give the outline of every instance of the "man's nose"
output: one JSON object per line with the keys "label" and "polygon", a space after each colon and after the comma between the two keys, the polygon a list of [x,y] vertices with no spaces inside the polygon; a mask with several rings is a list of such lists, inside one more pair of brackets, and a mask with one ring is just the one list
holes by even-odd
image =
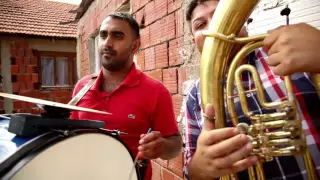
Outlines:
{"label": "man's nose", "polygon": [[113,42],[112,39],[113,38],[107,37],[104,42],[104,45],[107,47],[112,47],[113,46]]}

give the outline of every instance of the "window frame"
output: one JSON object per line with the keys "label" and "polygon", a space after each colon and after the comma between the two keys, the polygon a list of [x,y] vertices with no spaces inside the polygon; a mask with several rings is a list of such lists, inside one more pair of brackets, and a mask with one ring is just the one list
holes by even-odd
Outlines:
{"label": "window frame", "polygon": [[[38,73],[39,74],[38,76],[41,89],[42,88],[62,87],[74,87],[76,80],[74,76],[74,73],[77,71],[76,62],[76,52],[61,52],[41,51],[37,51],[38,65],[39,68]],[[43,85],[42,82],[42,57],[52,57],[53,59],[53,63],[54,81],[54,85],[52,86]],[[68,84],[66,85],[59,85],[57,84],[56,65],[57,58],[59,58],[60,57],[66,57],[68,62]]]}

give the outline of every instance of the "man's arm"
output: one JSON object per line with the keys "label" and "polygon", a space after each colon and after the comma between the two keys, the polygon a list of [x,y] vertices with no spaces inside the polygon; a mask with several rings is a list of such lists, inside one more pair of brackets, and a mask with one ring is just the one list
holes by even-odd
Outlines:
{"label": "man's arm", "polygon": [[138,149],[141,156],[148,159],[152,159],[161,158],[167,160],[173,158],[177,156],[181,150],[182,146],[182,141],[177,124],[175,117],[173,106],[172,98],[169,92],[165,87],[161,87],[155,106],[153,108],[153,112],[151,117],[152,119],[152,127],[154,131],[146,135],[145,134],[141,135],[140,145]]}
{"label": "man's arm", "polygon": [[180,133],[176,133],[178,134],[169,137],[165,137],[164,140],[164,150],[161,156],[160,157],[161,159],[168,160],[173,158],[177,156],[181,151],[182,143],[182,139]]}
{"label": "man's arm", "polygon": [[190,173],[188,169],[190,165],[192,157],[195,152],[197,144],[197,140],[201,131],[201,116],[200,118],[201,112],[201,108],[198,101],[197,94],[197,89],[195,84],[194,83],[187,95],[187,99],[184,105],[185,113],[184,121],[185,123],[185,128],[184,126],[185,132],[185,163],[183,169],[184,174],[187,179],[190,179],[189,175]]}

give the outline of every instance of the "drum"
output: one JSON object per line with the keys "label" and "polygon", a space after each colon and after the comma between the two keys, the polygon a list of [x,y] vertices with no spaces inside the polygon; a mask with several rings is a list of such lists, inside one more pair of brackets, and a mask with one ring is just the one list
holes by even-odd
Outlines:
{"label": "drum", "polygon": [[115,135],[109,133],[108,131],[100,129],[75,129],[77,130],[66,131],[52,130],[26,141],[12,153],[0,163],[0,179],[4,180],[8,179],[17,180],[89,180],[140,180],[137,168],[134,165],[134,158],[129,151],[125,144]]}

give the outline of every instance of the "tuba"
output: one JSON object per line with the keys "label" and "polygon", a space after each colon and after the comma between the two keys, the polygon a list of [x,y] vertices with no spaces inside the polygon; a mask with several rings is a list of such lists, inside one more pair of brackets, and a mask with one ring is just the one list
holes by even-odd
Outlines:
{"label": "tuba", "polygon": [[[279,102],[266,102],[262,84],[258,73],[254,66],[247,64],[242,64],[242,60],[250,53],[256,49],[263,46],[263,40],[267,34],[241,38],[236,37],[254,9],[260,0],[220,0],[214,14],[208,30],[203,32],[206,37],[202,53],[201,62],[200,80],[201,102],[202,109],[205,109],[205,104],[212,104],[215,110],[215,119],[210,121],[215,124],[215,128],[221,128],[225,127],[226,119],[226,112],[234,127],[240,128],[242,133],[246,133],[252,141],[253,145],[252,155],[258,156],[258,163],[248,169],[250,179],[265,179],[262,163],[272,161],[273,157],[284,156],[294,156],[299,155],[303,156],[304,162],[309,180],[313,180],[317,178],[316,170],[311,159],[311,155],[307,146],[305,134],[302,128],[301,119],[299,114],[290,76],[283,77],[287,92],[287,99]],[[247,92],[241,82],[241,74],[246,71],[252,74],[255,85],[255,89],[250,91],[256,93],[260,105],[265,109],[275,109],[279,111],[269,114],[254,114],[249,110],[246,97]],[[235,108],[234,100],[235,96],[239,98],[242,110],[244,114],[251,122],[250,126],[243,123],[239,123]],[[318,74],[313,74],[312,77],[316,87],[318,94],[320,94],[320,79]],[[234,50],[235,44],[239,43],[243,45],[233,58],[229,55]],[[221,178],[223,179],[237,179],[236,173]],[[237,87],[238,95],[234,96],[233,89]],[[267,130],[277,128],[277,131],[268,132]]]}

